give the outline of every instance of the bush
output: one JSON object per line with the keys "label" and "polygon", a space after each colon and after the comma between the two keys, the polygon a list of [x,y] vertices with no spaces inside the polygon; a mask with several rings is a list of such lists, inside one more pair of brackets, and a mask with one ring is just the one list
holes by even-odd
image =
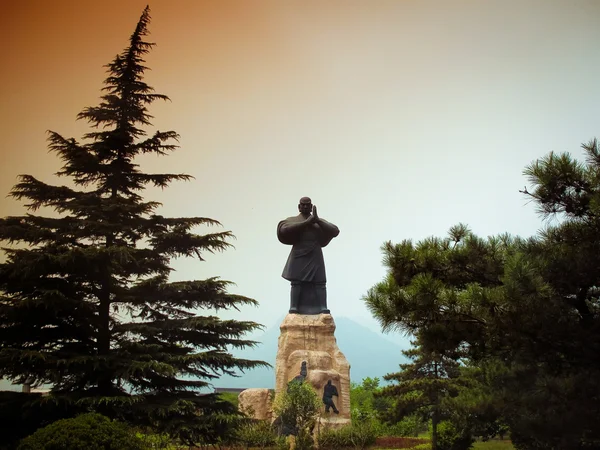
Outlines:
{"label": "bush", "polygon": [[94,413],[87,413],[71,419],[62,419],[38,430],[30,436],[21,441],[18,450],[143,450],[144,446],[140,438],[125,424],[111,420],[104,416]]}
{"label": "bush", "polygon": [[143,448],[149,450],[172,450],[177,448],[174,444],[172,438],[167,434],[160,434],[156,433],[149,429],[144,432],[139,432],[135,434],[141,441]]}
{"label": "bush", "polygon": [[269,421],[262,420],[260,421],[251,421],[245,423],[239,427],[235,434],[235,441],[248,447],[257,447],[261,449],[274,446],[278,438]]}
{"label": "bush", "polygon": [[317,441],[319,449],[324,450],[333,450],[351,447],[351,443],[349,437],[349,427],[345,427],[341,429],[336,430],[326,427],[321,430],[317,437]]}
{"label": "bush", "polygon": [[451,421],[442,421],[437,425],[438,439],[438,450],[467,450],[471,448],[474,441],[471,435],[466,431],[460,431]]}
{"label": "bush", "polygon": [[312,440],[311,434],[316,422],[322,403],[311,385],[307,383],[292,382],[288,384],[287,390],[277,395],[273,404],[273,411],[276,417],[275,423],[279,434],[287,435],[291,434],[296,436],[296,447],[301,450],[302,446],[308,445],[308,441]]}
{"label": "bush", "polygon": [[311,433],[311,431],[305,428],[301,428],[296,435],[294,441],[294,450],[310,450],[314,448],[314,439]]}
{"label": "bush", "polygon": [[365,449],[371,445],[375,443],[376,436],[376,431],[371,422],[364,422],[350,426],[350,438],[355,448],[361,449]]}
{"label": "bush", "polygon": [[2,432],[0,436],[0,449],[14,449],[22,439],[32,434],[39,429],[61,419],[71,418],[86,411],[77,410],[73,405],[68,405],[64,402],[56,401],[51,396],[45,397],[38,393],[26,393],[7,391],[0,391],[0,423],[2,427]]}
{"label": "bush", "polygon": [[390,426],[388,434],[394,436],[408,436],[417,437],[421,433],[427,431],[427,422],[422,419],[419,415],[415,414],[406,416],[399,422]]}
{"label": "bush", "polygon": [[431,443],[423,443],[425,444],[420,444],[412,448],[412,450],[432,450],[432,448]]}
{"label": "bush", "polygon": [[376,437],[375,429],[369,421],[343,427],[337,431],[329,428],[324,428],[319,434],[317,438],[319,449],[330,450],[336,450],[345,448],[358,449],[365,449],[375,443]]}

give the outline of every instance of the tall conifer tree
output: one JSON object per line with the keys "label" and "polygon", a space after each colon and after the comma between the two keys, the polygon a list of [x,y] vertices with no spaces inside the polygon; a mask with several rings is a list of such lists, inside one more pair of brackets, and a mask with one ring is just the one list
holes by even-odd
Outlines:
{"label": "tall conifer tree", "polygon": [[480,238],[462,224],[452,227],[447,238],[428,238],[416,243],[406,239],[399,244],[385,243],[382,248],[388,273],[385,279],[370,289],[364,299],[367,305],[384,330],[395,329],[416,335],[426,347],[464,350],[469,370],[462,372],[474,383],[461,391],[453,406],[464,400],[462,408],[470,421],[475,415],[495,421],[497,416],[510,427],[512,443],[522,449],[565,449],[600,448],[600,400],[600,263],[600,145],[595,139],[583,146],[587,161],[578,161],[569,154],[551,153],[531,163],[524,172],[532,186],[522,191],[538,208],[543,217],[556,219],[535,236],[527,239],[503,235]]}
{"label": "tall conifer tree", "polygon": [[457,394],[457,379],[460,374],[459,367],[460,351],[439,352],[433,349],[424,347],[418,340],[411,342],[413,348],[401,352],[413,362],[400,365],[401,371],[385,375],[384,379],[393,383],[383,388],[382,395],[395,399],[394,408],[388,414],[387,421],[398,422],[406,416],[416,413],[422,416],[426,420],[431,419],[432,427],[432,450],[438,450],[438,436],[437,427],[443,417],[442,404],[445,397]]}
{"label": "tall conifer tree", "polygon": [[[233,411],[231,405],[201,391],[215,378],[265,364],[257,361],[235,358],[227,350],[255,345],[243,336],[260,326],[254,322],[220,319],[209,312],[256,304],[255,300],[227,292],[229,282],[217,278],[169,283],[170,258],[195,256],[202,260],[203,253],[227,250],[231,232],[194,234],[194,227],[220,225],[218,221],[205,217],[169,218],[156,213],[159,203],[144,200],[142,193],[148,185],[166,188],[171,181],[191,179],[187,174],[145,174],[135,162],[137,156],[149,153],[165,155],[176,149],[177,132],[157,131],[148,138],[143,128],[150,125],[149,105],[156,100],[169,100],[144,82],[144,57],[154,44],[145,41],[151,15],[146,7],[129,41],[129,46],[109,64],[100,105],[85,108],[77,117],[90,123],[92,131],[84,135],[82,142],[49,131],[49,148],[65,162],[57,175],[70,178],[73,187],[49,185],[29,175],[21,175],[10,196],[27,200],[28,215],[0,219],[0,240],[16,245],[5,249],[6,261],[0,265],[0,375],[18,383],[51,384],[51,398],[136,422],[156,426],[190,442],[209,441],[217,436]],[[35,215],[36,210],[53,207],[59,217]],[[196,315],[198,310],[208,311],[207,315]]]}

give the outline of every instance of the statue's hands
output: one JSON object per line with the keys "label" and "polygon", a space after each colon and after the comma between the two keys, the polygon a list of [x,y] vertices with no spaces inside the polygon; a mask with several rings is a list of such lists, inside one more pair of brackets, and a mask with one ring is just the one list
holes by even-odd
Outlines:
{"label": "statue's hands", "polygon": [[320,222],[319,221],[319,217],[317,213],[317,208],[314,204],[313,206],[312,211],[313,222],[316,223]]}

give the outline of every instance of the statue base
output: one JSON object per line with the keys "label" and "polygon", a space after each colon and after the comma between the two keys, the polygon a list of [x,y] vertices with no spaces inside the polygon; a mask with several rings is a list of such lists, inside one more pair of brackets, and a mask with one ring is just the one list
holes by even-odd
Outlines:
{"label": "statue base", "polygon": [[334,414],[331,410],[327,414],[323,403],[318,426],[323,427],[339,428],[350,423],[350,365],[338,346],[334,334],[336,326],[332,316],[328,314],[288,314],[280,325],[280,333],[276,363],[276,394],[285,391],[289,382],[299,375],[302,362],[306,360],[308,373],[305,381],[311,384],[321,399],[328,380],[337,388],[338,396],[332,398],[340,414]]}

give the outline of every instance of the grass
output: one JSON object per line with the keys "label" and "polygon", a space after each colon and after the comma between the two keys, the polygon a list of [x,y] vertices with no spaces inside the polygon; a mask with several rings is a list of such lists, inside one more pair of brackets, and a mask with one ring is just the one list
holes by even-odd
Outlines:
{"label": "grass", "polygon": [[475,442],[473,446],[473,450],[515,450],[510,440],[491,440],[486,442]]}
{"label": "grass", "polygon": [[[495,439],[484,442],[482,441],[474,443],[472,449],[475,450],[515,450],[510,440],[497,440]],[[399,447],[395,447],[383,448],[381,447],[376,450],[393,450]],[[428,438],[425,434],[421,438]]]}

